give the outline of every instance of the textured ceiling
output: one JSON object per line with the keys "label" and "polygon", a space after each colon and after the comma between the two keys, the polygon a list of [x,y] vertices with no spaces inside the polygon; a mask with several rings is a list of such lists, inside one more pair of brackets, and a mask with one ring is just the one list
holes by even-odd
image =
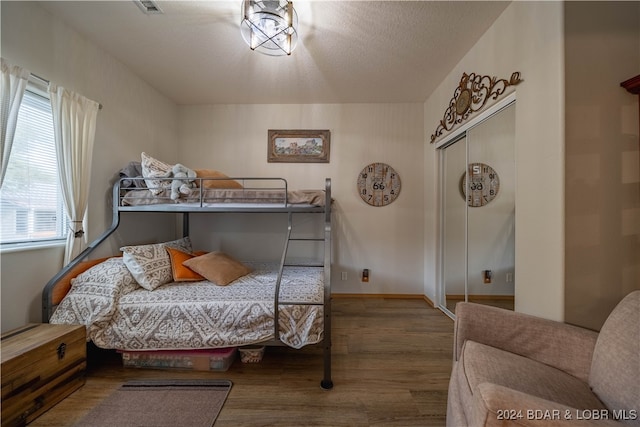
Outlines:
{"label": "textured ceiling", "polygon": [[271,57],[250,50],[240,35],[240,1],[157,1],[164,14],[146,16],[133,1],[46,1],[39,4],[125,64],[135,73],[177,104],[294,103],[356,103],[423,102],[508,5],[507,1],[343,1],[299,0],[293,2],[299,17],[299,43],[291,56]]}

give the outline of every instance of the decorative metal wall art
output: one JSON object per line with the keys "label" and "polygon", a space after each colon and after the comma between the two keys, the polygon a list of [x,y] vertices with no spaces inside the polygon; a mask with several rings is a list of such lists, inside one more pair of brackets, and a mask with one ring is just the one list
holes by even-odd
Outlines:
{"label": "decorative metal wall art", "polygon": [[505,93],[510,86],[514,86],[518,84],[522,81],[519,72],[514,72],[511,76],[509,80],[503,79],[497,79],[497,77],[481,76],[474,73],[469,74],[463,73],[462,77],[458,86],[454,92],[453,98],[450,100],[449,105],[435,131],[431,136],[431,144],[445,132],[450,131],[456,126],[461,124],[468,119],[470,115],[483,109],[489,100],[496,100]]}

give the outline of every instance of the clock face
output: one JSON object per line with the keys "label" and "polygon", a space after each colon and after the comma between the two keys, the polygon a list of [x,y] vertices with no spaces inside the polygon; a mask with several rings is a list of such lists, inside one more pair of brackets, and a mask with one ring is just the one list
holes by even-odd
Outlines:
{"label": "clock face", "polygon": [[375,206],[384,206],[393,202],[399,195],[401,188],[401,182],[398,173],[390,166],[384,163],[373,163],[366,166],[360,173],[357,180],[357,187],[361,198],[370,205]]}
{"label": "clock face", "polygon": [[[470,163],[467,174],[463,175],[462,184],[462,193],[467,194],[467,186],[470,193],[466,197],[467,202],[470,207],[481,207],[491,202],[497,195],[499,191],[499,177],[495,170],[489,165],[482,163]],[[466,182],[467,176],[469,177],[469,182],[468,186]]]}

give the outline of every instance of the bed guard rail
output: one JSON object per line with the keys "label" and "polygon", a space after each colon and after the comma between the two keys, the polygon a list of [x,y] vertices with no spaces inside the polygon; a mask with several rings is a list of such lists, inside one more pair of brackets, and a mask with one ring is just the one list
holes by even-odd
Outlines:
{"label": "bed guard rail", "polygon": [[187,204],[192,206],[205,207],[212,204],[235,203],[271,204],[286,207],[289,202],[288,182],[283,178],[238,177],[196,178],[186,183],[182,178],[137,178],[123,178],[118,181],[118,206],[123,207],[129,206],[134,207],[154,205],[164,205]]}

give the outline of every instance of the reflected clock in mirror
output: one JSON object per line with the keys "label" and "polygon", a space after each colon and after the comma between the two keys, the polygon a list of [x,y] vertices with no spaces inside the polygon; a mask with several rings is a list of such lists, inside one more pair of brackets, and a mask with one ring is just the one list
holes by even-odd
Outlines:
{"label": "reflected clock in mirror", "polygon": [[[498,195],[500,184],[499,177],[496,171],[489,165],[482,163],[470,163],[468,169],[468,173],[462,175],[461,189],[463,195],[466,199],[469,207],[482,207],[489,203]],[[467,195],[467,188],[466,177],[469,176],[469,194]]]}
{"label": "reflected clock in mirror", "polygon": [[393,202],[399,195],[401,188],[401,182],[399,174],[390,166],[384,163],[373,163],[366,166],[360,173],[357,180],[357,189],[363,201],[372,206],[384,206]]}

